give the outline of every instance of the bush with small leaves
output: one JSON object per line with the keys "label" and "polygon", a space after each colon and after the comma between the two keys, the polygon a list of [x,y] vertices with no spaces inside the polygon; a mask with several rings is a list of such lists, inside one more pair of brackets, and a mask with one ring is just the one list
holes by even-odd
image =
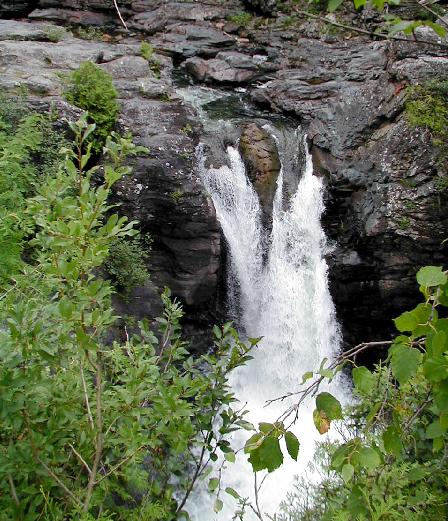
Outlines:
{"label": "bush with small leaves", "polygon": [[65,89],[64,94],[67,101],[87,111],[89,116],[89,121],[95,124],[96,126],[89,138],[92,142],[94,152],[100,153],[106,141],[107,136],[111,133],[115,126],[119,110],[119,106],[117,100],[117,91],[113,85],[111,76],[97,65],[89,61],[85,61],[65,79]]}
{"label": "bush with small leaves", "polygon": [[228,382],[230,372],[248,361],[255,342],[243,343],[230,323],[214,329],[214,351],[197,359],[190,356],[179,325],[184,312],[167,290],[162,295],[164,314],[158,320],[157,336],[143,321],[139,325],[140,332],[122,343],[107,341],[109,330],[116,320],[111,304],[112,286],[99,275],[113,243],[137,235],[133,222],[110,212],[108,201],[113,185],[132,169],[124,164],[125,156],[142,152],[127,137],[107,138],[102,181],[98,182],[98,167],[88,168],[92,144],[88,139],[95,129],[85,117],[71,127],[75,135],[74,149],[66,148],[64,165],[40,185],[35,195],[27,199],[24,210],[36,230],[29,242],[37,252],[32,264],[25,263],[0,297],[0,520],[105,521],[167,521],[179,518],[197,480],[203,477],[210,461],[215,461],[220,453],[232,451],[227,437],[242,425],[244,410],[233,406],[235,399]]}

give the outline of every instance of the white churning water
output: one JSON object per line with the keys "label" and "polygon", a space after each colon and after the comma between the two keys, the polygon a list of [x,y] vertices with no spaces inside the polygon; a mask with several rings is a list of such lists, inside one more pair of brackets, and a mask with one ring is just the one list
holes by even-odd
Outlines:
{"label": "white churning water", "polygon": [[[304,372],[318,369],[322,358],[332,358],[338,350],[340,339],[327,281],[327,266],[324,258],[326,243],[320,220],[323,209],[322,180],[313,175],[312,160],[303,137],[298,132],[281,153],[291,157],[282,157],[282,170],[279,176],[274,204],[272,230],[268,238],[261,224],[261,211],[258,197],[246,175],[244,164],[237,149],[231,146],[227,150],[229,165],[218,168],[206,168],[203,153],[199,153],[199,166],[204,184],[212,198],[228,247],[228,282],[231,308],[244,335],[264,338],[254,353],[254,359],[233,375],[231,383],[237,396],[250,412],[247,419],[253,423],[276,420],[292,402],[284,401],[265,406],[265,401],[298,389]],[[260,511],[273,515],[293,483],[294,475],[300,474],[312,456],[314,443],[319,436],[312,422],[312,405],[305,405],[293,429],[301,443],[298,463],[286,456],[282,467],[269,475],[260,489]],[[220,497],[226,503],[221,514],[213,514],[213,499],[203,492],[198,492],[191,498],[187,507],[195,521],[231,521],[237,503],[224,492]],[[235,464],[228,464],[222,476],[224,486],[234,487],[242,496],[253,498],[254,478],[246,456],[240,451]],[[283,202],[285,175],[300,177],[296,191],[285,206]],[[291,155],[296,154],[303,149],[306,156],[302,172],[285,172],[284,168],[292,168]],[[250,434],[244,432],[235,434],[232,445],[235,449],[241,447]],[[249,511],[246,520],[257,519]],[[259,483],[263,476],[258,476]]]}

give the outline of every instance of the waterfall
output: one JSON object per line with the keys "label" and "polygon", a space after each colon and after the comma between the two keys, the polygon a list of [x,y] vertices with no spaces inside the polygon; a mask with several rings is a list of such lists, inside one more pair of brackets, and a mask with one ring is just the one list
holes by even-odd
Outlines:
{"label": "waterfall", "polygon": [[[273,210],[271,235],[267,237],[261,223],[261,210],[257,195],[246,175],[244,164],[237,149],[231,146],[227,148],[228,164],[217,168],[206,168],[204,153],[200,153],[199,166],[203,181],[213,200],[228,248],[229,258],[228,274],[229,304],[243,334],[263,338],[251,361],[232,376],[231,384],[237,396],[250,412],[247,419],[256,425],[261,421],[275,421],[291,402],[282,401],[265,408],[265,401],[298,389],[304,372],[318,369],[322,358],[332,358],[339,348],[339,334],[327,281],[327,266],[325,261],[326,243],[320,220],[323,209],[323,188],[321,179],[313,175],[313,165],[304,137],[297,131],[293,139],[280,149],[282,168],[278,178]],[[291,487],[294,475],[300,474],[313,454],[314,441],[319,437],[312,422],[312,404],[305,404],[299,420],[293,428],[301,443],[298,463],[286,456],[281,468],[268,475],[259,495],[261,511],[273,515]],[[224,486],[234,487],[242,496],[253,498],[254,482],[247,456],[239,452],[235,465],[229,464],[222,476]],[[227,502],[224,510],[218,515],[213,514],[212,501],[204,496],[191,498],[189,509],[195,521],[232,520],[235,503],[231,498],[220,497]],[[300,176],[296,191],[285,205],[285,179]],[[291,171],[298,162],[293,160],[302,149],[306,158],[302,171]],[[237,433],[231,444],[236,448],[243,446],[248,435]],[[249,511],[245,519],[257,519]]]}

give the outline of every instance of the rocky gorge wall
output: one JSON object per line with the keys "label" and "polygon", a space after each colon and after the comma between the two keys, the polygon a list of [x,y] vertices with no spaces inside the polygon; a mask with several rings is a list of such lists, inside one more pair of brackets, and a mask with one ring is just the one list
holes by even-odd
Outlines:
{"label": "rocky gorge wall", "polygon": [[[332,292],[347,344],[380,338],[392,330],[391,318],[416,301],[415,274],[421,264],[446,264],[447,194],[439,180],[446,178],[446,166],[439,162],[428,131],[409,127],[403,113],[406,85],[434,79],[448,78],[448,50],[436,46],[403,42],[375,41],[349,34],[330,34],[318,23],[280,14],[271,18],[259,16],[241,22],[246,5],[237,0],[188,2],[138,0],[118,2],[129,31],[121,27],[112,2],[100,0],[31,1],[4,1],[0,4],[0,90],[9,93],[25,88],[32,103],[48,106],[55,102],[62,112],[69,109],[62,100],[62,74],[75,69],[84,60],[93,60],[112,75],[121,106],[119,125],[122,130],[131,130],[137,143],[149,147],[150,155],[134,159],[134,174],[122,182],[116,193],[122,212],[139,221],[142,233],[150,233],[154,240],[149,265],[151,280],[143,287],[135,289],[127,300],[117,300],[118,312],[139,318],[160,312],[158,293],[165,284],[185,303],[189,317],[188,330],[199,346],[210,322],[221,318],[222,302],[223,243],[213,206],[195,170],[195,148],[203,132],[195,110],[176,93],[172,71],[181,69],[197,83],[228,89],[245,88],[244,99],[268,112],[286,115],[306,127],[317,174],[324,176],[327,184],[327,207],[324,222],[332,247],[328,257]],[[140,48],[141,40],[149,41],[155,50],[153,61],[143,58]]]}

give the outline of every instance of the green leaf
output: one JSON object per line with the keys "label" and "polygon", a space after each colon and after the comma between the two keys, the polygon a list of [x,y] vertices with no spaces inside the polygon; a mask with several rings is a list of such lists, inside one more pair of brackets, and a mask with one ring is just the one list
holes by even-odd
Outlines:
{"label": "green leaf", "polygon": [[401,437],[401,433],[398,428],[394,425],[390,425],[382,435],[385,451],[397,457],[400,456],[403,449],[403,446]]}
{"label": "green leaf", "polygon": [[274,430],[275,430],[275,426],[271,423],[262,422],[260,423],[259,424],[259,429],[261,433],[267,434]]}
{"label": "green leaf", "polygon": [[438,331],[432,338],[431,342],[431,346],[432,354],[435,356],[439,356],[443,354],[447,349],[448,348],[447,341],[447,336],[445,332],[443,331]]}
{"label": "green leaf", "polygon": [[354,468],[351,464],[347,463],[348,464],[344,464],[341,470],[341,474],[343,479],[345,483],[348,483],[352,478],[354,474]]}
{"label": "green leaf", "polygon": [[216,325],[214,325],[213,328],[213,332],[215,336],[217,339],[221,339],[222,337],[222,332],[220,328]]}
{"label": "green leaf", "polygon": [[283,455],[281,451],[279,441],[277,437],[272,436],[268,436],[263,442],[259,448],[260,458],[268,472],[271,472],[280,467],[283,461]]}
{"label": "green leaf", "polygon": [[434,402],[440,414],[448,413],[448,379],[440,383],[435,390],[434,395]]}
{"label": "green leaf", "polygon": [[360,465],[365,468],[371,470],[379,466],[381,462],[380,456],[377,451],[370,447],[362,447],[359,451],[357,455],[357,459]]}
{"label": "green leaf", "polygon": [[215,500],[214,507],[214,511],[215,513],[219,513],[222,510],[223,506],[223,502],[219,498]]}
{"label": "green leaf", "polygon": [[401,345],[397,345],[392,347],[390,350],[392,355],[391,358],[391,365],[392,373],[401,385],[405,384],[411,377],[415,375],[422,359],[422,355],[419,350]]}
{"label": "green leaf", "polygon": [[433,439],[441,437],[445,434],[446,430],[442,427],[439,421],[435,421],[429,425],[426,431],[426,438],[429,439]]}
{"label": "green leaf", "polygon": [[423,365],[423,373],[427,379],[431,382],[440,382],[444,380],[448,377],[448,363],[447,359],[443,356],[437,356],[435,357],[427,358]]}
{"label": "green leaf", "polygon": [[445,28],[439,24],[433,22],[425,19],[424,24],[425,25],[431,28],[436,34],[442,38],[444,38],[447,34],[447,32]]}
{"label": "green leaf", "polygon": [[238,499],[241,497],[239,493],[234,489],[230,487],[226,487],[225,490],[225,492],[236,499]]}
{"label": "green leaf", "polygon": [[235,462],[235,453],[233,452],[226,452],[224,456],[226,461],[233,463]]}
{"label": "green leaf", "polygon": [[321,411],[317,409],[315,409],[313,413],[313,421],[316,428],[321,435],[326,433],[330,428],[331,423],[324,411]]}
{"label": "green leaf", "polygon": [[339,7],[343,2],[343,0],[329,0],[327,8],[329,12],[333,12],[339,8]]}
{"label": "green leaf", "polygon": [[208,489],[210,492],[214,492],[218,487],[219,483],[219,479],[217,478],[211,478],[209,481],[208,485]]}
{"label": "green leaf", "polygon": [[318,410],[323,411],[329,420],[343,419],[341,404],[334,396],[327,392],[324,392],[319,394],[316,398],[316,406]]}
{"label": "green leaf", "polygon": [[417,281],[421,286],[431,287],[445,284],[447,281],[447,276],[443,272],[442,268],[438,266],[425,266],[420,269],[416,275]]}
{"label": "green leaf", "polygon": [[246,441],[245,446],[244,452],[247,453],[252,451],[260,446],[263,438],[263,435],[260,433],[255,433]]}
{"label": "green leaf", "polygon": [[402,332],[413,331],[417,327],[419,323],[418,318],[414,313],[410,312],[404,312],[398,317],[393,320],[398,331]]}
{"label": "green leaf", "polygon": [[352,489],[348,498],[347,506],[350,513],[352,517],[351,519],[364,519],[365,513],[366,515],[367,510],[363,493],[359,486],[354,486]]}
{"label": "green leaf", "polygon": [[279,441],[277,437],[272,435],[265,438],[259,447],[251,451],[249,461],[252,465],[254,471],[256,472],[265,469],[271,472],[280,467],[283,461],[283,455],[281,451]]}
{"label": "green leaf", "polygon": [[312,378],[314,373],[312,371],[308,371],[303,374],[302,379],[301,385],[302,385],[307,381]]}
{"label": "green leaf", "polygon": [[361,7],[365,5],[367,0],[354,0],[354,5],[355,9],[359,9]]}
{"label": "green leaf", "polygon": [[299,440],[297,438],[293,432],[289,431],[285,433],[285,439],[287,450],[292,459],[297,460],[300,444]]}
{"label": "green leaf", "polygon": [[363,394],[367,394],[371,392],[375,385],[376,379],[374,375],[365,367],[361,366],[353,369],[352,374],[353,379],[355,387],[359,392]]}

